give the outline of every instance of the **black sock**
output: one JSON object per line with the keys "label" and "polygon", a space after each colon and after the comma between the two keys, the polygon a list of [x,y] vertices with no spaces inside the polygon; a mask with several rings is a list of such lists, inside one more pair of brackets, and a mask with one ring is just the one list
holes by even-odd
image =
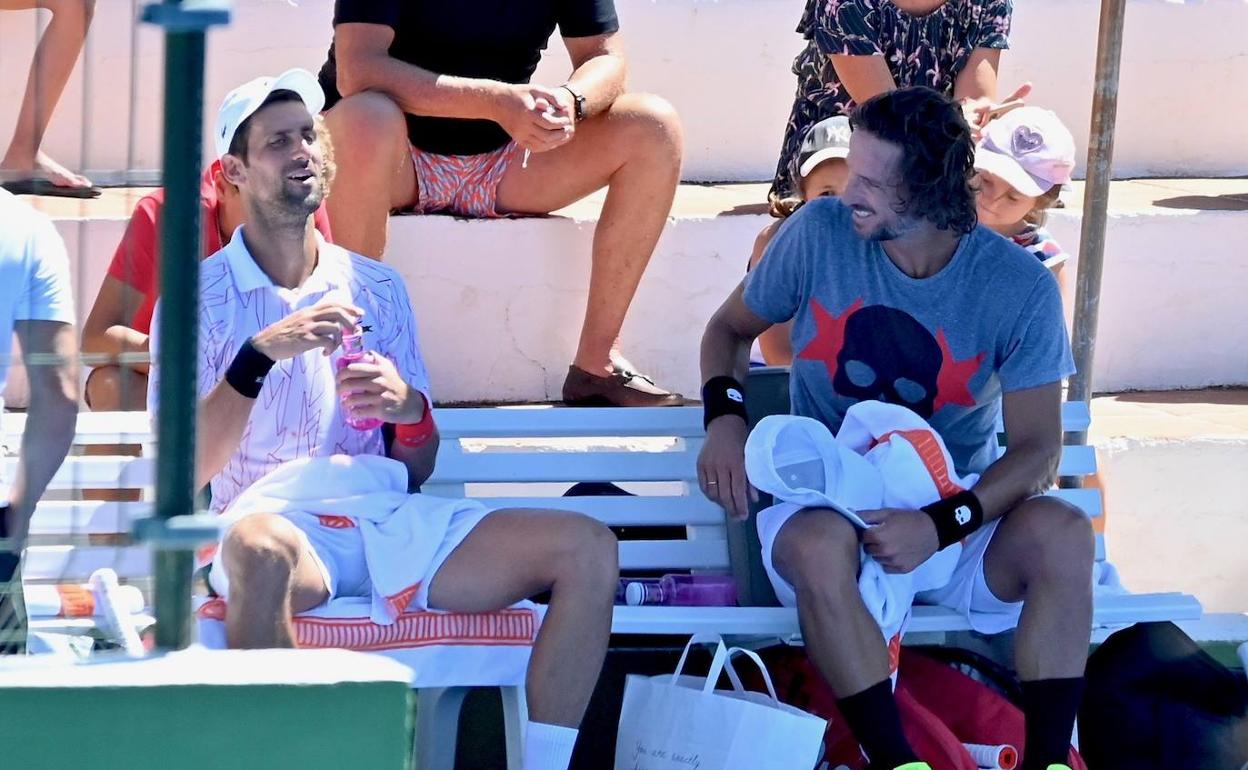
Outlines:
{"label": "black sock", "polygon": [[1046,770],[1052,764],[1067,764],[1074,725],[1084,688],[1084,677],[1022,681],[1022,706],[1025,718],[1025,745],[1021,770]]}
{"label": "black sock", "polygon": [[861,692],[838,700],[838,707],[871,763],[871,767],[894,768],[907,763],[918,761],[918,757],[910,746],[903,733],[899,711],[892,689],[891,679],[886,679]]}

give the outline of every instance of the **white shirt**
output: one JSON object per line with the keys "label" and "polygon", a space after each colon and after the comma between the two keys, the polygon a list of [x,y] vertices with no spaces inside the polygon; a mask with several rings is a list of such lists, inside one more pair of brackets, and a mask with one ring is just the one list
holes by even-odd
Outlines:
{"label": "white shirt", "polygon": [[[388,266],[327,243],[317,233],[318,263],[310,276],[296,289],[279,288],[258,266],[245,245],[241,226],[223,249],[201,262],[200,287],[198,397],[203,400],[224,377],[226,370],[244,341],[298,310],[312,306],[327,298],[361,307],[365,346],[392,361],[403,380],[429,397],[428,376],[419,348],[415,321],[405,285],[397,272]],[[256,480],[283,463],[299,458],[337,454],[385,454],[381,430],[359,431],[348,426],[335,387],[335,363],[341,354],[338,349],[329,358],[318,348],[276,364],[266,378],[239,445],[221,472],[211,480],[211,511],[220,512]],[[154,416],[158,405],[159,371],[156,365],[160,308],[158,302],[152,326],[151,349],[153,358],[148,391],[149,410]]]}
{"label": "white shirt", "polygon": [[[48,321],[75,324],[75,312],[68,260],[65,245],[50,219],[0,187],[0,392],[6,383],[12,349],[14,322],[26,320]],[[8,501],[7,487],[0,482],[0,501]],[[0,412],[3,408],[3,401],[0,397]]]}

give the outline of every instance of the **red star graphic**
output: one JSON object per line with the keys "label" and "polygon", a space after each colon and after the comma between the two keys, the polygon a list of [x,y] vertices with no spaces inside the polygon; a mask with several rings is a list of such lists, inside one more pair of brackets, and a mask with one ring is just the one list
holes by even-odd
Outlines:
{"label": "red star graphic", "polygon": [[839,315],[833,316],[815,299],[811,299],[811,309],[816,330],[815,336],[811,340],[798,354],[798,359],[821,361],[825,364],[830,378],[834,377],[837,367],[837,358],[844,344],[845,328],[848,320],[864,303],[860,297]]}
{"label": "red star graphic", "polygon": [[970,407],[975,405],[975,400],[969,389],[970,379],[976,374],[987,353],[981,353],[971,358],[960,360],[956,359],[943,330],[938,328],[936,336],[942,355],[942,362],[937,381],[937,393],[932,412],[934,414],[947,404]]}

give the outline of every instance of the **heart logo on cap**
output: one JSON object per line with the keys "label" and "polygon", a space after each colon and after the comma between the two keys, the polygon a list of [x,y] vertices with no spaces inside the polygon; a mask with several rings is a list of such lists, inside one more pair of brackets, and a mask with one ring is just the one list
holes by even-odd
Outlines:
{"label": "heart logo on cap", "polygon": [[1040,149],[1044,146],[1044,137],[1038,132],[1027,126],[1021,126],[1015,130],[1012,139],[1012,146],[1013,154],[1018,155],[1024,155],[1032,153]]}

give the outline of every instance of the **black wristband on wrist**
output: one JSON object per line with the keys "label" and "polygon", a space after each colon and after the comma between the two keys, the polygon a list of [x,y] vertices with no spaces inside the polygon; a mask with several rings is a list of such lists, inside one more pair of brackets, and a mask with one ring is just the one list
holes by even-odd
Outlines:
{"label": "black wristband on wrist", "polygon": [[250,337],[243,344],[227,369],[224,380],[241,395],[254,400],[260,394],[265,378],[276,362],[255,348]]}
{"label": "black wristband on wrist", "polygon": [[922,510],[932,519],[937,531],[940,549],[943,549],[978,530],[983,525],[983,509],[981,503],[972,491],[966,490],[923,507]]}
{"label": "black wristband on wrist", "polygon": [[731,376],[716,376],[707,381],[702,390],[702,397],[704,408],[704,429],[716,418],[725,415],[736,415],[748,421],[744,400],[743,386]]}

